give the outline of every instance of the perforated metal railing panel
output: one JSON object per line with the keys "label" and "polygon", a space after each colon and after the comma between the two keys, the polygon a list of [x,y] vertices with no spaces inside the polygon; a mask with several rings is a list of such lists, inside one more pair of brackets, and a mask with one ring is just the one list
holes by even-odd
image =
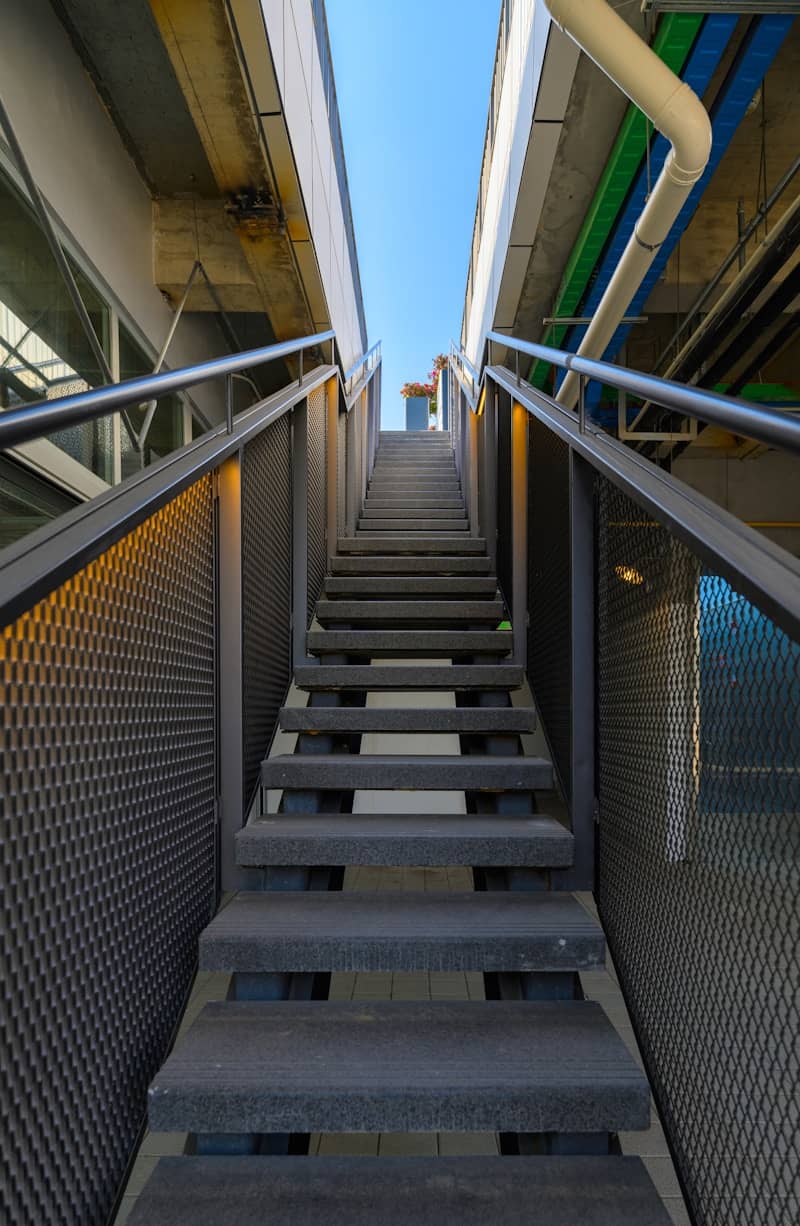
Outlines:
{"label": "perforated metal railing panel", "polygon": [[92,1226],[106,1221],[144,1115],[148,1083],[162,1060],[192,978],[199,934],[215,906],[214,539],[211,477],[203,478],[3,631],[3,836],[0,863],[3,917],[0,1076],[4,1178],[0,1195],[3,1222]]}
{"label": "perforated metal railing panel", "polygon": [[308,559],[307,620],[310,625],[325,575],[327,559],[326,519],[326,390],[323,385],[308,395],[308,468],[307,483],[308,535]]}
{"label": "perforated metal railing panel", "polygon": [[287,413],[244,447],[242,467],[242,562],[243,746],[244,796],[249,799],[257,784],[260,763],[266,754],[277,719],[278,710],[287,691],[291,675],[291,566],[292,548],[291,423]]}
{"label": "perforated metal railing panel", "polygon": [[497,572],[499,585],[509,608],[512,600],[512,524],[511,480],[511,397],[502,389],[497,390],[497,438],[496,442],[497,474],[496,494],[497,500]]}
{"label": "perforated metal railing panel", "polygon": [[491,549],[491,543],[488,539],[488,528],[489,516],[487,508],[488,500],[488,493],[486,477],[486,430],[494,426],[494,414],[488,414],[484,412],[478,419],[476,437],[477,443],[475,461],[477,468],[478,500],[477,504],[480,533],[487,538],[487,549]]}
{"label": "perforated metal railing panel", "polygon": [[532,416],[528,420],[528,670],[530,683],[565,797],[570,798],[571,724],[571,621],[569,447],[542,423]]}
{"label": "perforated metal railing panel", "polygon": [[598,900],[616,965],[695,1222],[710,1226],[789,1226],[800,1220],[800,1109],[797,1038],[800,1028],[800,648],[720,576],[705,570],[695,556],[607,481],[598,477],[599,509],[598,615],[599,683],[598,703],[600,836]]}
{"label": "perforated metal railing panel", "polygon": [[340,411],[337,421],[337,528],[339,536],[344,536],[346,532],[346,486],[347,436],[347,414]]}

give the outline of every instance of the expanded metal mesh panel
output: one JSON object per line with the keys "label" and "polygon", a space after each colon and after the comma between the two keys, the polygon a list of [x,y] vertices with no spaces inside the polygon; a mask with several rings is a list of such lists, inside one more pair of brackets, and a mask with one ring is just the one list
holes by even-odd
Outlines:
{"label": "expanded metal mesh panel", "polygon": [[361,513],[363,500],[362,475],[362,429],[363,397],[359,397],[353,405],[350,414],[353,420],[352,432],[351,436],[354,450],[354,469],[356,487],[354,494],[355,513],[354,517],[356,524]]}
{"label": "expanded metal mesh panel", "polygon": [[497,499],[497,572],[499,585],[509,607],[512,599],[512,478],[511,455],[511,397],[502,389],[498,389],[497,412],[497,439],[496,443],[497,471],[496,493]]}
{"label": "expanded metal mesh panel", "polygon": [[310,625],[325,575],[327,560],[326,523],[326,390],[323,385],[308,396],[308,472],[307,499],[308,527],[308,571],[307,620]]}
{"label": "expanded metal mesh panel", "polygon": [[347,414],[340,411],[337,421],[337,528],[339,536],[344,536],[346,531],[346,486],[347,434]]}
{"label": "expanded metal mesh panel", "polygon": [[[478,484],[477,498],[480,536],[486,537],[488,520],[487,511],[488,491],[486,477],[486,430],[490,428],[488,423],[493,423],[494,415],[484,412],[478,420],[477,425],[477,437],[476,460]],[[487,548],[490,548],[490,543],[487,539]]]}
{"label": "expanded metal mesh panel", "polygon": [[605,480],[599,479],[599,571],[598,575],[600,864],[599,902],[615,961],[695,1221],[710,1226],[788,1226],[800,1220],[797,1035],[800,1031],[800,915],[800,649],[762,613]]}
{"label": "expanded metal mesh panel", "polygon": [[5,1177],[0,1194],[0,1219],[12,1224],[102,1224],[109,1213],[144,1116],[147,1085],[164,1057],[195,967],[198,936],[215,905],[215,753],[213,516],[211,477],[202,479],[3,631],[3,834],[0,869],[3,914],[0,1084]]}
{"label": "expanded metal mesh panel", "polygon": [[530,621],[528,631],[528,670],[530,682],[563,791],[569,800],[570,792],[571,726],[571,631],[569,447],[536,418],[529,417],[528,486],[528,608]]}
{"label": "expanded metal mesh panel", "polygon": [[260,763],[266,753],[291,676],[291,565],[292,549],[291,422],[287,413],[244,447],[242,470],[242,504],[243,762],[245,798],[249,798],[257,785]]}

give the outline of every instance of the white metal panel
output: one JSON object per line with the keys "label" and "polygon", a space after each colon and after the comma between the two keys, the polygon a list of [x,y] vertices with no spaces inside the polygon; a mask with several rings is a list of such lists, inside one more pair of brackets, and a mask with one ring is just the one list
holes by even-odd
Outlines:
{"label": "white metal panel", "polygon": [[282,96],[284,92],[284,8],[285,0],[260,0],[261,9],[263,16],[270,48],[272,54],[277,82],[279,90]]}

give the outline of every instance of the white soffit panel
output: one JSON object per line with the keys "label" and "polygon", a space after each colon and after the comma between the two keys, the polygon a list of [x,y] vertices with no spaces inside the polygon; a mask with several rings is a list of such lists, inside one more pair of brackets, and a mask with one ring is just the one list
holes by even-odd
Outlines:
{"label": "white soffit panel", "polygon": [[510,246],[507,250],[504,268],[495,308],[494,329],[513,329],[516,314],[526,275],[531,252],[531,246]]}
{"label": "white soffit panel", "polygon": [[537,230],[561,133],[561,125],[557,123],[533,123],[515,208],[510,237],[511,245],[532,245],[535,240]]}
{"label": "white soffit panel", "polygon": [[268,42],[264,19],[260,7],[244,0],[231,0],[231,7],[253,93],[256,110],[261,114],[270,114],[280,110],[280,100]]}
{"label": "white soffit panel", "polygon": [[548,34],[546,50],[538,87],[534,112],[534,122],[562,122],[565,116],[580,54],[579,47],[552,22]]}

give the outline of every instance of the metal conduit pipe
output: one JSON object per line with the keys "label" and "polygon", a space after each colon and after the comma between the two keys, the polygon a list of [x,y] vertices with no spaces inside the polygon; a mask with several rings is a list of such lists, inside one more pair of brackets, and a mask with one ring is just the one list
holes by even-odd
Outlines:
{"label": "metal conduit pipe", "polygon": [[[644,113],[673,146],[596,311],[578,351],[581,356],[601,358],[623,316],[694,185],[705,170],[711,150],[712,130],[708,114],[694,91],[673,72],[604,0],[545,0],[554,21]],[[558,402],[572,408],[579,398],[579,376],[571,371],[565,378],[557,396]]]}

